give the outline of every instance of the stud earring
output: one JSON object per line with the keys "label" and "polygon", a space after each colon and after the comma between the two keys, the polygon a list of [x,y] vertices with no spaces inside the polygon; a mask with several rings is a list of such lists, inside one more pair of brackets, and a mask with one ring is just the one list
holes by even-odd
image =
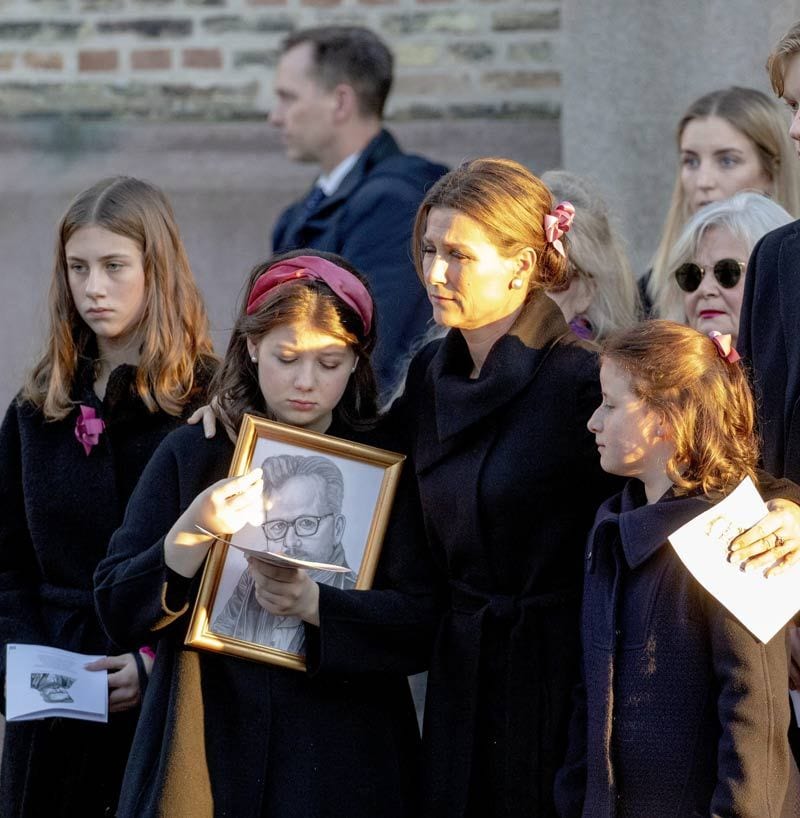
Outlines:
{"label": "stud earring", "polygon": [[251,355],[251,361],[254,363],[258,362],[256,361],[258,360],[256,355]]}
{"label": "stud earring", "polygon": [[511,280],[510,287],[516,290],[522,289],[523,284],[523,279],[519,277],[516,277]]}

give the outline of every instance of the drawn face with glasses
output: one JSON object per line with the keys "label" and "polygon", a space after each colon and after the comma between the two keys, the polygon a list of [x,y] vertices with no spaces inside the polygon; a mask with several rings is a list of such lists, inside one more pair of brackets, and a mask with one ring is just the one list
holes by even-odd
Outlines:
{"label": "drawn face with glasses", "polygon": [[325,481],[317,475],[302,474],[291,477],[271,492],[267,502],[266,520],[262,525],[269,551],[282,552],[293,557],[321,562],[330,562],[335,547],[341,540],[346,522],[343,515],[329,511],[325,495]]}
{"label": "drawn face with glasses", "polygon": [[737,337],[743,292],[744,274],[751,249],[748,244],[725,227],[712,227],[704,233],[698,244],[694,261],[680,266],[675,272],[675,279],[684,294],[684,307],[688,325],[706,334],[713,330],[732,335],[735,344]]}

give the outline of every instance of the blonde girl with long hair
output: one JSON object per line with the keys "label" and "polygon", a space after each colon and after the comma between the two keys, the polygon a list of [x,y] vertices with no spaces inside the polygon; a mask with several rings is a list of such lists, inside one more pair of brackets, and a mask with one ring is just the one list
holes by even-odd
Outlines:
{"label": "blonde girl with long hair", "polygon": [[[150,663],[150,650],[124,652],[106,636],[94,611],[92,574],[123,517],[127,500],[149,458],[162,438],[204,399],[206,387],[215,366],[206,314],[169,202],[158,188],[131,177],[106,178],[76,196],[58,225],[49,299],[49,326],[45,348],[7,412],[0,431],[0,501],[4,510],[0,531],[0,642],[40,644],[103,657],[88,668],[108,674],[108,724],[56,718],[7,724],[0,781],[0,813],[4,816],[101,816],[115,813],[121,780]],[[0,672],[5,672],[5,651],[0,656]]]}

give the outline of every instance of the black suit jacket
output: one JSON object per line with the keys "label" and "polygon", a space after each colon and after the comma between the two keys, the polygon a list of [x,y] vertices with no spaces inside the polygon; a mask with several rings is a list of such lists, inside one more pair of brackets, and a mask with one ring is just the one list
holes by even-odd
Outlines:
{"label": "black suit jacket", "polygon": [[542,291],[535,292],[510,331],[493,346],[477,379],[470,379],[472,361],[462,335],[457,330],[425,347],[412,361],[404,395],[393,407],[389,419],[410,456],[404,468],[415,472],[426,540],[450,602],[439,629],[429,674],[424,728],[426,795],[422,816],[553,817],[552,783],[565,751],[571,691],[580,667],[579,618],[584,546],[597,507],[618,488],[618,481],[601,471],[594,440],[585,423],[600,401],[596,356],[570,332],[558,307]]}
{"label": "black suit jacket", "polygon": [[760,431],[763,441],[762,456],[764,468],[774,476],[785,476],[797,482],[800,478],[800,337],[800,220],[764,235],[755,247],[748,266],[740,322],[739,351],[752,367],[757,398]]}

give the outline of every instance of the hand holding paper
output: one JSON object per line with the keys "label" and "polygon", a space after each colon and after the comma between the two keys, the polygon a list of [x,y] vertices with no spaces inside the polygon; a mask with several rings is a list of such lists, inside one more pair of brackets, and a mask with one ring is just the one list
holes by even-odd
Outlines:
{"label": "hand holding paper", "polygon": [[164,547],[164,556],[167,566],[182,576],[192,578],[202,564],[216,536],[210,532],[216,531],[237,532],[247,524],[258,525],[263,521],[263,488],[262,469],[256,468],[241,476],[220,480],[200,493],[176,522],[165,538]]}
{"label": "hand holding paper", "polygon": [[104,657],[84,655],[41,645],[7,644],[6,649],[7,663],[6,686],[6,717],[8,721],[19,721],[52,717],[70,718],[101,722],[107,722],[109,704],[107,675],[105,670],[87,670],[87,659],[93,664]]}
{"label": "hand holding paper", "polygon": [[313,625],[319,625],[319,585],[309,577],[306,571],[298,568],[278,567],[260,559],[250,558],[248,570],[254,582],[256,600],[266,611],[279,616],[296,616]]}
{"label": "hand holding paper", "polygon": [[761,641],[767,642],[779,631],[800,607],[800,565],[792,565],[780,575],[769,579],[760,571],[745,572],[728,560],[728,547],[733,538],[753,526],[764,517],[767,509],[752,481],[747,477],[729,496],[673,533],[669,540],[685,566],[702,585]]}
{"label": "hand holding paper", "polygon": [[251,548],[238,544],[232,540],[226,539],[200,526],[196,526],[203,534],[239,550],[247,557],[280,567],[300,568],[323,571],[334,573],[351,573],[350,567],[329,563],[319,562],[292,557],[281,552],[269,551],[265,549],[259,549]]}
{"label": "hand holding paper", "polygon": [[92,671],[108,671],[107,677],[109,701],[109,713],[122,712],[133,708],[138,705],[141,700],[141,695],[138,672],[135,659],[132,653],[104,657],[85,665],[86,669]]}
{"label": "hand holding paper", "polygon": [[744,564],[744,571],[764,570],[766,576],[776,576],[800,561],[800,508],[793,502],[783,499],[774,499],[767,503],[768,513],[755,525],[735,538],[731,544],[731,561],[735,564]]}

